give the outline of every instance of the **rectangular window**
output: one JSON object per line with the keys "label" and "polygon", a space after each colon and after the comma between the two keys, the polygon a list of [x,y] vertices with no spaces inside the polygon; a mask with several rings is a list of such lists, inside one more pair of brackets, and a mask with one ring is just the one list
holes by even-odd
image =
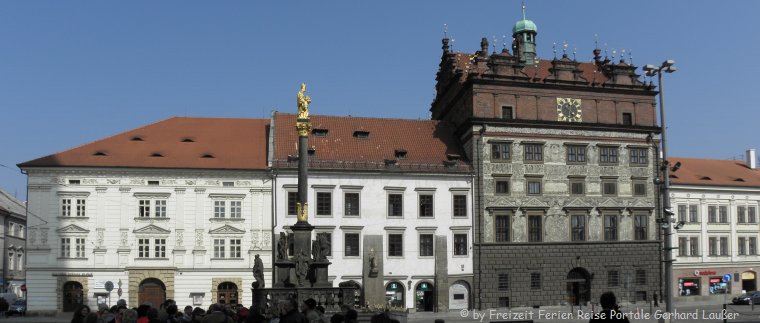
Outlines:
{"label": "rectangular window", "polygon": [[296,215],[297,211],[298,194],[299,193],[291,191],[287,192],[287,214],[290,215]]}
{"label": "rectangular window", "polygon": [[543,162],[543,144],[523,144],[524,154],[524,161],[531,162]]}
{"label": "rectangular window", "polygon": [[542,242],[542,215],[528,215],[528,242]]}
{"label": "rectangular window", "polygon": [[585,195],[585,179],[581,178],[575,178],[569,180],[570,190],[570,195],[579,195],[577,196]]}
{"label": "rectangular window", "polygon": [[423,194],[419,195],[419,217],[433,217],[433,195],[426,195],[428,194],[422,195]]}
{"label": "rectangular window", "polygon": [[540,290],[541,288],[541,273],[537,272],[532,272],[530,278],[530,285],[531,289],[536,290]]}
{"label": "rectangular window", "polygon": [[538,195],[542,194],[542,183],[541,179],[531,178],[527,178],[526,180],[527,190],[526,190],[528,195]]}
{"label": "rectangular window", "polygon": [[712,256],[716,256],[717,254],[717,238],[715,237],[709,237],[709,255]]}
{"label": "rectangular window", "polygon": [[608,287],[615,287],[619,286],[619,272],[616,270],[611,270],[607,272],[607,283]]}
{"label": "rectangular window", "polygon": [[149,239],[138,239],[138,258],[149,258],[150,256],[150,248]]}
{"label": "rectangular window", "polygon": [[708,206],[708,223],[716,223],[717,221],[717,219],[716,214],[717,214],[716,210],[716,206],[712,205],[709,205],[711,206]]}
{"label": "rectangular window", "polygon": [[510,242],[510,215],[506,214],[496,214],[494,219],[495,231],[495,242]]}
{"label": "rectangular window", "polygon": [[747,218],[747,222],[750,223],[756,223],[756,207],[753,206],[749,206],[748,209]]}
{"label": "rectangular window", "polygon": [[748,255],[757,255],[757,238],[755,237],[749,237],[748,240]]}
{"label": "rectangular window", "polygon": [[157,258],[166,258],[166,239],[155,239],[154,242],[154,256]]}
{"label": "rectangular window", "polygon": [[491,161],[507,161],[511,159],[510,143],[494,143],[490,145],[492,150]]}
{"label": "rectangular window", "polygon": [[467,197],[468,196],[459,194],[453,196],[453,216],[456,217],[467,217]]}
{"label": "rectangular window", "polygon": [[686,222],[688,214],[687,213],[687,205],[679,204],[677,208],[678,212],[678,220]]}
{"label": "rectangular window", "polygon": [[344,193],[344,216],[359,216],[359,193],[351,192],[353,193]]}
{"label": "rectangular window", "polygon": [[622,113],[622,119],[623,125],[632,125],[633,123],[632,118],[632,114],[630,113]]}
{"label": "rectangular window", "polygon": [[646,148],[630,148],[629,150],[630,162],[632,165],[637,166],[644,166],[648,165],[648,149]]}
{"label": "rectangular window", "polygon": [[687,241],[688,241],[686,237],[679,237],[679,239],[678,244],[679,242],[678,256],[688,256]]}
{"label": "rectangular window", "polygon": [[637,269],[635,273],[635,284],[639,286],[646,285],[647,283],[646,271],[641,269]]}
{"label": "rectangular window", "polygon": [[609,165],[618,163],[618,147],[600,146],[599,148],[600,156],[599,160],[600,164],[605,164]]}
{"label": "rectangular window", "polygon": [[502,273],[498,274],[498,290],[502,291],[509,290],[509,286],[510,284],[509,279],[509,275],[506,273]]}
{"label": "rectangular window", "polygon": [[689,240],[689,246],[690,250],[689,251],[689,255],[694,256],[698,256],[700,255],[699,250],[700,249],[699,242],[699,238],[697,237],[690,237]]}
{"label": "rectangular window", "polygon": [[510,191],[509,179],[507,178],[495,178],[495,194],[498,195],[508,195]]}
{"label": "rectangular window", "polygon": [[71,199],[62,199],[61,204],[62,202],[61,216],[66,217],[72,216],[71,215]]}
{"label": "rectangular window", "polygon": [[83,238],[76,238],[75,241],[75,257],[78,258],[84,258],[85,256],[85,239]]}
{"label": "rectangular window", "polygon": [[618,224],[617,215],[604,215],[604,241],[618,241],[617,232],[617,228]]}
{"label": "rectangular window", "polygon": [[635,234],[635,240],[648,240],[648,216],[644,214],[634,214]]}
{"label": "rectangular window", "polygon": [[728,223],[728,210],[727,206],[722,205],[720,206],[719,207],[719,211],[720,223]]}
{"label": "rectangular window", "polygon": [[696,205],[689,205],[689,222],[694,223],[695,223],[699,222],[698,211],[698,206]]}
{"label": "rectangular window", "polygon": [[331,204],[332,200],[332,192],[317,192],[316,195],[316,215],[322,215],[327,216],[332,214],[332,208]]}
{"label": "rectangular window", "polygon": [[166,217],[167,205],[167,200],[155,200],[155,217]]}
{"label": "rectangular window", "polygon": [[720,255],[723,256],[727,256],[728,254],[728,238],[726,237],[720,237]]}
{"label": "rectangular window", "polygon": [[576,163],[586,163],[586,146],[574,145],[567,145],[567,164]]}
{"label": "rectangular window", "polygon": [[214,217],[217,218],[223,218],[225,217],[226,209],[226,201],[222,201],[216,200],[218,201],[214,201]]}
{"label": "rectangular window", "polygon": [[350,257],[358,257],[360,253],[359,248],[359,233],[345,233],[345,256]]}
{"label": "rectangular window", "polygon": [[399,257],[403,256],[403,234],[388,234],[388,256]]}
{"label": "rectangular window", "polygon": [[242,253],[241,246],[241,239],[231,239],[230,242],[230,258],[241,258]]}
{"label": "rectangular window", "polygon": [[571,228],[572,232],[571,241],[586,241],[586,215],[571,215]]}
{"label": "rectangular window", "polygon": [[468,253],[468,247],[467,234],[454,234],[454,255],[457,256],[466,256]]}
{"label": "rectangular window", "polygon": [[241,218],[242,216],[242,201],[230,201],[230,218]]}
{"label": "rectangular window", "polygon": [[433,234],[420,234],[419,239],[420,247],[419,245],[420,251],[420,256],[423,257],[430,257],[434,256],[433,251]]}
{"label": "rectangular window", "polygon": [[85,200],[83,199],[77,199],[76,202],[76,216],[81,217],[87,216],[85,212],[86,210],[85,204]]}
{"label": "rectangular window", "polygon": [[388,216],[396,217],[400,217],[404,214],[402,213],[403,207],[403,194],[388,194]]}
{"label": "rectangular window", "polygon": [[509,106],[502,106],[501,111],[502,109],[502,113],[501,115],[502,119],[508,120],[513,119],[513,107]]}
{"label": "rectangular window", "polygon": [[744,237],[738,237],[738,245],[737,243],[738,249],[738,255],[746,255],[746,238]]}
{"label": "rectangular window", "polygon": [[226,244],[224,239],[214,239],[214,244],[213,242],[214,250],[214,258],[224,258],[225,256],[225,244]]}
{"label": "rectangular window", "polygon": [[61,238],[61,244],[60,257],[65,258],[70,258],[71,254],[70,253],[70,249],[71,245],[70,238]]}
{"label": "rectangular window", "polygon": [[150,215],[150,200],[139,200],[139,202],[138,213],[139,217],[149,217]]}
{"label": "rectangular window", "polygon": [[737,206],[737,223],[746,223],[746,207],[744,206]]}
{"label": "rectangular window", "polygon": [[616,196],[617,194],[617,180],[602,180],[602,196]]}
{"label": "rectangular window", "polygon": [[647,186],[646,181],[638,180],[634,180],[633,182],[632,180],[633,190],[633,196],[646,196],[647,194]]}

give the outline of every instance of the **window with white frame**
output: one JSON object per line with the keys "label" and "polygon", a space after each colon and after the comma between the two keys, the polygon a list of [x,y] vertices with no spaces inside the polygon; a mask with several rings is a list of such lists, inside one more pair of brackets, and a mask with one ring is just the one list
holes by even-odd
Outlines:
{"label": "window with white frame", "polygon": [[344,192],[344,216],[360,216],[360,192]]}
{"label": "window with white frame", "polygon": [[236,200],[234,201],[230,201],[230,217],[233,218],[241,218],[242,216],[242,201]]}
{"label": "window with white frame", "polygon": [[465,233],[456,233],[453,235],[454,255],[457,256],[464,256],[468,255],[468,250],[469,246],[468,241],[468,235]]}
{"label": "window with white frame", "polygon": [[467,217],[468,214],[467,209],[467,195],[463,194],[457,194],[453,195],[453,212],[452,212],[454,217]]}
{"label": "window with white frame", "polygon": [[426,217],[430,218],[434,217],[434,204],[433,199],[434,201],[433,195],[429,193],[419,194],[419,217]]}
{"label": "window with white frame", "polygon": [[430,257],[434,256],[434,235],[431,233],[423,233],[419,235],[419,257]]}
{"label": "window with white frame", "polygon": [[138,217],[142,218],[153,217],[158,217],[165,218],[167,215],[167,199],[139,199],[138,202]]}
{"label": "window with white frame", "polygon": [[349,257],[358,257],[360,254],[359,248],[360,248],[359,240],[361,235],[358,233],[352,233],[348,232],[344,234],[344,256]]}
{"label": "window with white frame", "polygon": [[213,217],[218,219],[225,218],[238,219],[242,218],[242,200],[238,199],[214,199],[213,202]]}
{"label": "window with white frame", "polygon": [[214,238],[213,241],[214,258],[225,259],[238,259],[242,257],[242,248],[241,239],[229,238]]}
{"label": "window with white frame", "polygon": [[75,257],[78,258],[85,258],[85,246],[86,248],[85,242],[85,238],[76,238],[75,241]]}
{"label": "window with white frame", "polygon": [[[66,217],[75,216],[82,217],[86,216],[86,200],[83,198],[62,198],[61,201],[61,216]],[[72,212],[72,207],[74,207],[74,212]]]}
{"label": "window with white frame", "polygon": [[8,255],[8,266],[9,270],[14,270],[16,269],[15,264],[15,254],[13,253],[14,252],[9,250]]}
{"label": "window with white frame", "polygon": [[86,203],[84,199],[77,199],[76,202],[76,216],[80,216],[82,217],[86,216]]}
{"label": "window with white frame", "polygon": [[60,248],[60,252],[59,256],[62,258],[70,258],[71,256],[71,238],[61,238]]}
{"label": "window with white frame", "polygon": [[228,201],[222,200],[217,200],[213,202],[214,204],[214,209],[213,213],[215,218],[222,218],[226,217],[226,202]]}
{"label": "window with white frame", "polygon": [[72,199],[67,199],[62,199],[61,202],[61,216],[66,217],[72,216],[71,215],[71,207]]}
{"label": "window with white frame", "polygon": [[138,238],[138,258],[166,258],[166,239],[162,238]]}

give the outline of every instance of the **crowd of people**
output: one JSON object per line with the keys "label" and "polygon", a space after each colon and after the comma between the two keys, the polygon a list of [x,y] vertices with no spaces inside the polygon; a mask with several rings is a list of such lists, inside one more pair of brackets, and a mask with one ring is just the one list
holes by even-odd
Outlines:
{"label": "crowd of people", "polygon": [[[135,308],[128,308],[125,300],[119,300],[116,305],[109,308],[106,304],[99,304],[97,312],[92,312],[88,306],[84,305],[80,306],[74,313],[71,323],[358,323],[358,312],[349,306],[342,306],[340,312],[332,314],[328,319],[324,307],[317,305],[316,301],[310,298],[299,304],[296,299],[290,298],[279,302],[266,310],[254,309],[250,310],[244,307],[219,304],[213,304],[205,310],[199,307],[185,306],[181,312],[173,299],[168,299],[157,308],[145,303]],[[372,317],[371,323],[399,323],[391,318],[385,313],[379,313]]]}

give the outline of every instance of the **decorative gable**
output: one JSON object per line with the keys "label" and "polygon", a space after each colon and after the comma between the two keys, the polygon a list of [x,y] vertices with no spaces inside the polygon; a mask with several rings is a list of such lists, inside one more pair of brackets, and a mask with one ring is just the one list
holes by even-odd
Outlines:
{"label": "decorative gable", "polygon": [[138,229],[133,230],[133,233],[137,234],[154,235],[167,235],[171,233],[171,231],[151,224],[151,225],[146,226]]}
{"label": "decorative gable", "polygon": [[214,229],[209,230],[209,234],[216,235],[221,235],[234,234],[238,235],[246,233],[245,232],[245,231],[230,225],[224,225],[224,226]]}
{"label": "decorative gable", "polygon": [[56,232],[60,234],[86,234],[90,232],[90,231],[81,227],[72,224],[62,228],[57,229]]}

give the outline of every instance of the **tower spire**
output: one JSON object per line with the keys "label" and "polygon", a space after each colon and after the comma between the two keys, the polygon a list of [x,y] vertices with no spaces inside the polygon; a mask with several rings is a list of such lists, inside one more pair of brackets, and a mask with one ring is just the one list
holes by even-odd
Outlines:
{"label": "tower spire", "polygon": [[526,20],[526,9],[525,0],[522,0],[522,12],[523,20]]}

